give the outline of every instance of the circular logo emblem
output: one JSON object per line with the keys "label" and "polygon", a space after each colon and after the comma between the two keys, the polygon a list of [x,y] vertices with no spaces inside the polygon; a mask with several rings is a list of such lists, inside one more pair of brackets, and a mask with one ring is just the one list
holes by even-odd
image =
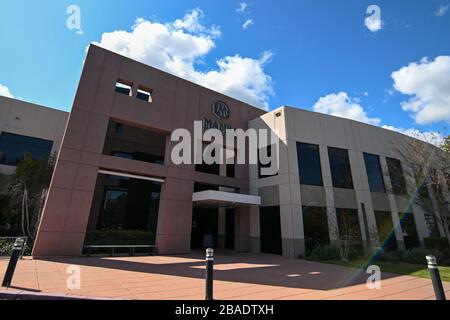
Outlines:
{"label": "circular logo emblem", "polygon": [[213,105],[213,113],[218,117],[222,119],[228,119],[230,116],[230,109],[228,105],[225,102],[221,101],[216,101]]}

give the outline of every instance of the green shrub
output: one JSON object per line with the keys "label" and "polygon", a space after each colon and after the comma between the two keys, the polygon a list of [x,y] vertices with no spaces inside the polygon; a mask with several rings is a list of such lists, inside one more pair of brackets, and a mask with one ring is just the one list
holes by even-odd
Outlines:
{"label": "green shrub", "polygon": [[379,256],[379,260],[383,261],[396,262],[403,262],[422,265],[426,264],[426,256],[431,254],[435,256],[438,262],[443,261],[443,255],[441,251],[435,249],[415,248],[411,249],[402,251],[392,251],[383,253]]}
{"label": "green shrub", "polygon": [[443,256],[442,252],[438,250],[434,249],[414,248],[415,249],[405,250],[402,254],[402,261],[404,262],[423,265],[426,264],[426,255],[434,255],[439,263],[442,260]]}
{"label": "green shrub", "polygon": [[[4,257],[9,256],[11,255],[14,245],[14,240],[12,239],[0,239],[0,256]],[[32,244],[28,243],[25,246],[24,255],[29,255],[31,254]]]}
{"label": "green shrub", "polygon": [[341,259],[339,247],[328,245],[318,245],[313,248],[309,254],[308,258],[315,260],[339,260]]}
{"label": "green shrub", "polygon": [[0,256],[10,256],[12,252],[14,243],[13,241],[5,240],[1,239],[3,240],[0,240]]}
{"label": "green shrub", "polygon": [[397,262],[402,261],[403,257],[403,255],[402,251],[394,250],[396,251],[386,251],[380,254],[378,258],[380,259],[378,260],[384,261]]}
{"label": "green shrub", "polygon": [[109,230],[105,231],[99,230],[94,231],[88,231],[85,238],[85,245],[126,245],[130,244],[135,245],[153,245],[155,242],[155,235],[152,231],[138,230]]}
{"label": "green shrub", "polygon": [[426,248],[439,250],[439,251],[443,253],[446,259],[450,259],[450,247],[447,238],[443,238],[442,237],[438,238],[424,238],[424,241]]}

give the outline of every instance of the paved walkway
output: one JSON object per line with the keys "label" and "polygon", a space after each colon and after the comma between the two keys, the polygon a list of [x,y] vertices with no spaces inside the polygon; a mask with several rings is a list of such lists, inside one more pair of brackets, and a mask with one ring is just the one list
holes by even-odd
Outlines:
{"label": "paved walkway", "polygon": [[[85,257],[37,259],[25,258],[19,262],[12,283],[14,287],[7,289],[2,287],[0,291],[54,294],[72,296],[82,296],[106,298],[135,299],[204,299],[204,261],[201,253],[192,253],[187,255],[173,256],[105,257]],[[399,299],[434,299],[433,289],[430,280],[413,277],[383,273],[380,290],[369,290],[366,285],[367,274],[362,270],[296,259],[286,259],[278,256],[231,253],[222,253],[215,256],[214,285],[214,299]],[[69,276],[67,270],[70,265],[78,265],[81,271],[81,288],[72,290],[67,288],[66,281]],[[0,276],[2,280],[8,260],[2,259],[0,263]],[[450,297],[450,283],[445,282],[446,297]]]}

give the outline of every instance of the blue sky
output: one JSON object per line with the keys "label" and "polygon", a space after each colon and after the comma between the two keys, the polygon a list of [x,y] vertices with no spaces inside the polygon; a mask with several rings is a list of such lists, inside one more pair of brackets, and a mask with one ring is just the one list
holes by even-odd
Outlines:
{"label": "blue sky", "polygon": [[[413,128],[423,131],[440,131],[448,134],[447,128],[450,118],[450,0],[434,1],[430,0],[416,1],[401,0],[377,1],[350,0],[342,1],[260,1],[203,1],[100,1],[30,1],[17,0],[0,3],[0,93],[32,102],[70,111],[88,44],[93,42],[122,53],[127,52],[132,57],[267,109],[288,105],[342,116],[411,133]],[[79,6],[82,33],[67,28],[67,7],[73,4]],[[366,11],[370,4],[377,5],[381,15],[379,19]],[[364,22],[367,17],[372,22],[370,31]],[[161,48],[169,48],[166,55],[161,56]],[[121,34],[111,32],[123,30]]]}

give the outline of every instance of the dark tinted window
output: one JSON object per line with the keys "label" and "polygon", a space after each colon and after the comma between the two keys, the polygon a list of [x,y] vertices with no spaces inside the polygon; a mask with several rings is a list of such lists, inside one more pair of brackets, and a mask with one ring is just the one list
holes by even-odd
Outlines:
{"label": "dark tinted window", "polygon": [[364,160],[368,179],[370,191],[375,192],[385,192],[385,188],[379,158],[377,155],[375,155],[364,153]]}
{"label": "dark tinted window", "polygon": [[430,199],[430,196],[429,191],[427,186],[432,184],[431,183],[430,177],[427,173],[426,169],[422,166],[420,166],[416,165],[415,167],[414,165],[416,183],[417,187],[417,192],[418,196],[422,199]]}
{"label": "dark tinted window", "polygon": [[97,179],[96,186],[92,203],[88,229],[93,230],[148,230],[152,232],[153,236],[156,232],[161,187],[161,183],[145,180],[128,178],[111,175],[99,174]]}
{"label": "dark tinted window", "polygon": [[377,230],[378,231],[379,243],[383,248],[384,250],[388,251],[397,249],[397,245],[394,228],[393,226],[392,217],[390,212],[380,211],[375,211],[374,213],[375,215]]}
{"label": "dark tinted window", "polygon": [[25,153],[29,153],[33,159],[44,159],[50,155],[53,144],[53,142],[48,140],[36,138],[20,135],[4,132],[0,133],[0,163],[7,165],[17,165],[24,157]]}
{"label": "dark tinted window", "polygon": [[348,151],[344,149],[328,147],[328,151],[331,173],[332,177],[333,187],[338,188],[342,188],[353,189],[353,184],[348,154]]}
{"label": "dark tinted window", "polygon": [[270,206],[268,207],[260,207],[260,242],[261,252],[268,253],[278,254],[282,254],[281,222],[280,219],[280,210],[279,206]]}
{"label": "dark tinted window", "polygon": [[419,240],[413,213],[399,213],[401,228],[403,234],[403,238],[405,245],[406,249],[409,249],[420,246],[420,242]]}
{"label": "dark tinted window", "polygon": [[356,209],[348,209],[336,208],[336,213],[338,225],[339,236],[341,240],[348,240],[350,239],[356,242],[361,242],[361,234],[359,222],[358,213]]}
{"label": "dark tinted window", "polygon": [[433,214],[429,214],[425,213],[424,215],[427,227],[429,231],[430,235],[430,237],[435,238],[440,237],[439,231],[437,223],[436,216]]}
{"label": "dark tinted window", "polygon": [[[203,162],[200,164],[196,164],[195,167],[195,171],[211,174],[218,175],[220,174],[220,164],[217,163],[207,164],[204,160],[202,156]],[[211,156],[214,157],[215,157],[215,153],[216,149],[213,149],[211,152]],[[204,151],[207,144],[204,144],[203,147],[203,151]]]}
{"label": "dark tinted window", "polygon": [[235,164],[227,164],[226,167],[226,176],[229,177],[233,177],[234,179],[235,175]]}
{"label": "dark tinted window", "polygon": [[327,215],[326,208],[322,207],[313,207],[305,206],[302,208],[303,216],[303,221],[305,241],[305,247],[307,254],[316,246],[329,244],[329,231],[327,219]]}
{"label": "dark tinted window", "polygon": [[386,158],[386,160],[388,168],[394,195],[395,194],[407,194],[405,179],[404,177],[402,168],[401,163],[399,160],[391,158]]}
{"label": "dark tinted window", "polygon": [[317,145],[302,143],[297,143],[297,154],[299,170],[300,179],[300,183],[306,185],[312,185],[321,186],[323,185],[321,167],[320,157],[319,150],[319,146]]}
{"label": "dark tinted window", "polygon": [[124,124],[113,121],[110,121],[107,132],[103,152],[103,154],[134,160],[159,164],[164,164],[164,159],[166,139],[166,135],[161,133]]}

